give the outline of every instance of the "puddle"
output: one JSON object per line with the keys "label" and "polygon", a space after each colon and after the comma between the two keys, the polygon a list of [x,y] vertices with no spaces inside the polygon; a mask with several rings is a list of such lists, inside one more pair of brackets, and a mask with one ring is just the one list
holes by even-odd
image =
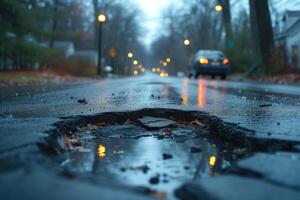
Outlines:
{"label": "puddle", "polygon": [[101,115],[69,118],[55,125],[57,127],[48,138],[48,145],[46,149],[57,155],[60,159],[63,170],[81,177],[87,176],[91,179],[103,179],[133,188],[146,188],[150,191],[157,191],[161,199],[176,199],[173,192],[185,182],[198,178],[217,175],[225,168],[229,166],[231,161],[246,155],[248,149],[241,143],[237,145],[225,142],[221,142],[213,136],[221,133],[233,131],[242,134],[240,129],[236,129],[235,125],[224,123],[220,120],[201,112],[188,112],[176,110],[152,109],[123,113],[105,113]]}
{"label": "puddle", "polygon": [[[183,142],[177,142],[173,139],[169,138],[159,140],[153,136],[151,137],[144,137],[137,139],[105,138],[98,138],[94,140],[94,146],[92,152],[73,152],[71,156],[71,160],[68,165],[69,169],[79,172],[92,172],[96,176],[105,177],[123,184],[131,186],[142,186],[159,191],[163,191],[168,193],[168,199],[175,199],[173,195],[173,191],[185,182],[200,176],[208,176],[217,172],[217,166],[224,161],[218,157],[219,153],[217,148],[212,145],[202,138],[193,139],[189,139]],[[194,148],[201,149],[201,151],[192,152]],[[93,155],[96,155],[93,160]],[[214,157],[216,160],[212,161]]]}

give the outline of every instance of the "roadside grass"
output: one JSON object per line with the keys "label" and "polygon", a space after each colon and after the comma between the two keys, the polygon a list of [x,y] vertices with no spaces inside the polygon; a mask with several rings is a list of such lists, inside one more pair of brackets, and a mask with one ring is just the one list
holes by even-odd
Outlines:
{"label": "roadside grass", "polygon": [[41,83],[45,83],[56,80],[63,80],[61,81],[74,79],[73,77],[66,75],[56,73],[49,71],[41,71],[21,70],[15,70],[13,71],[0,71],[0,83],[9,84],[28,84]]}

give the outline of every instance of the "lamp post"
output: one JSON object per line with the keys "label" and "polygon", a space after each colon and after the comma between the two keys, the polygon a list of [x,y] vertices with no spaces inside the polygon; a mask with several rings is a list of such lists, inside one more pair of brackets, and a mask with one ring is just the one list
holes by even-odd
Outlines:
{"label": "lamp post", "polygon": [[102,39],[103,25],[106,21],[106,15],[103,14],[99,14],[97,19],[99,24],[98,39],[98,74],[100,77],[101,73],[101,64],[102,48]]}
{"label": "lamp post", "polygon": [[215,4],[215,11],[218,12],[222,12],[223,10],[223,6],[221,4],[217,4],[216,6]]}
{"label": "lamp post", "polygon": [[189,57],[188,48],[191,44],[191,43],[190,39],[186,39],[183,41],[184,47],[185,45],[185,50],[186,64],[186,69],[188,72],[189,68]]}
{"label": "lamp post", "polygon": [[133,63],[136,67],[137,66],[139,62],[137,61],[139,60],[134,60]]}
{"label": "lamp post", "polygon": [[183,42],[185,47],[188,47],[191,43],[189,39],[185,39],[184,42]]}
{"label": "lamp post", "polygon": [[129,59],[133,58],[133,53],[131,52],[128,53],[128,57]]}

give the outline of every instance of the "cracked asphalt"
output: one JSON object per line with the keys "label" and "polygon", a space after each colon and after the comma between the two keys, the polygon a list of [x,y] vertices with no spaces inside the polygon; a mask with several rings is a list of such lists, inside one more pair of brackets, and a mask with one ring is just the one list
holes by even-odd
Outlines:
{"label": "cracked asphalt", "polygon": [[[58,173],[60,166],[53,161],[59,159],[52,156],[43,154],[37,144],[43,142],[48,135],[55,122],[61,121],[64,117],[94,115],[106,112],[126,112],[149,108],[177,109],[187,111],[199,111],[208,113],[217,117],[226,122],[236,124],[241,127],[250,130],[248,137],[271,140],[287,141],[293,143],[293,149],[284,149],[278,148],[268,151],[253,152],[248,156],[240,160],[229,162],[220,173],[212,175],[208,174],[195,178],[185,180],[177,186],[175,198],[186,199],[247,199],[298,199],[300,195],[300,147],[298,143],[300,139],[300,87],[249,82],[237,82],[201,79],[197,80],[171,77],[164,79],[151,73],[140,77],[96,81],[80,84],[46,88],[39,91],[34,91],[30,88],[21,90],[26,92],[17,94],[1,92],[0,107],[0,196],[6,199],[64,199],[68,198],[77,199],[116,199],[116,194],[122,194],[122,199],[134,199],[169,198],[159,194],[151,195],[144,195],[107,177],[98,177],[96,182],[83,181],[65,177]],[[131,145],[136,154],[140,153],[138,147],[147,150],[145,142],[141,141]],[[159,151],[161,142],[148,138],[147,144],[152,143],[159,155],[163,153]],[[172,149],[172,146],[164,146],[165,150]],[[210,153],[214,147],[209,147]]]}

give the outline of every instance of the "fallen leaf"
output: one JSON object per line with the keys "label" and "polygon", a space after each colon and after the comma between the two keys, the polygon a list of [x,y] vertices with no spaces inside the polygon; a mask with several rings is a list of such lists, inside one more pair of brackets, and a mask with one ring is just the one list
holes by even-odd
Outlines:
{"label": "fallen leaf", "polygon": [[128,118],[126,122],[124,122],[124,125],[128,125],[132,124],[132,121],[129,119]]}
{"label": "fallen leaf", "polygon": [[149,195],[155,198],[160,200],[164,200],[167,199],[167,193],[166,192],[162,192],[157,191],[153,192]]}
{"label": "fallen leaf", "polygon": [[195,125],[199,127],[200,128],[204,128],[205,126],[206,125],[202,123],[197,120],[195,120],[190,123],[193,125]]}
{"label": "fallen leaf", "polygon": [[88,123],[87,128],[90,130],[97,130],[98,128],[98,126],[97,125],[89,124]]}

